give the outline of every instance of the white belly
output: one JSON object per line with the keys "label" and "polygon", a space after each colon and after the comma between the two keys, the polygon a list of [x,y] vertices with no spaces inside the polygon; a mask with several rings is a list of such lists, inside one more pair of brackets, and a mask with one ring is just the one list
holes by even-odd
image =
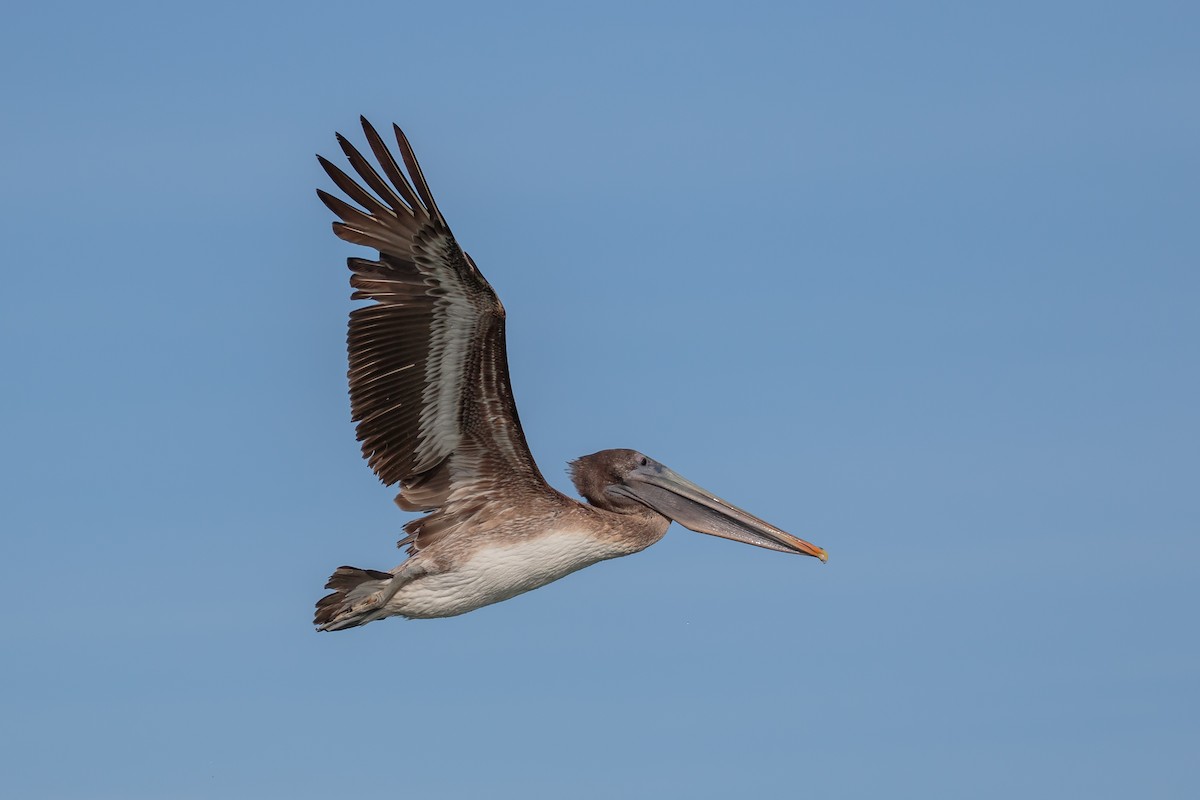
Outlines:
{"label": "white belly", "polygon": [[626,552],[607,542],[578,531],[561,531],[482,547],[451,571],[422,576],[400,589],[387,605],[388,612],[414,618],[444,617],[462,614],[486,605],[502,601],[551,582],[579,569]]}

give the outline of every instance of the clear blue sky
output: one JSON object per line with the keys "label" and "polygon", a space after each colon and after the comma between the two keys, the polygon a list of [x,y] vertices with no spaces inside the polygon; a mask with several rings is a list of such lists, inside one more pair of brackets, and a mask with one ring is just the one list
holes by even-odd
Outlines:
{"label": "clear blue sky", "polygon": [[[627,4],[391,3],[26,3],[6,12],[0,41],[5,110],[0,128],[4,280],[0,300],[4,607],[0,795],[49,798],[632,797],[1197,797],[1200,580],[1200,13],[1194,3]],[[360,459],[349,419],[343,345],[350,246],[333,238],[313,187],[328,185],[312,154],[338,155],[333,131],[355,134],[358,114],[406,126],[448,220],[507,304],[513,381],[531,447],[549,478],[566,491],[565,461],[605,447],[634,447],[831,552],[828,566],[674,529],[659,546],[455,620],[378,623],[346,634],[314,634],[310,610],[333,566],[393,567],[403,516]]]}

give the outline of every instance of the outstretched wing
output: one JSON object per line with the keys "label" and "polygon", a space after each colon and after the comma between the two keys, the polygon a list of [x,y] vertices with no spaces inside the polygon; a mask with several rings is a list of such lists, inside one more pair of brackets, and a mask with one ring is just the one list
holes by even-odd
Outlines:
{"label": "outstretched wing", "polygon": [[338,140],[361,184],[319,155],[321,166],[356,207],[318,189],[321,200],[342,220],[333,224],[334,233],[345,241],[379,250],[378,260],[348,258],[354,299],[373,301],[351,312],[348,339],[351,407],[364,457],[383,483],[402,485],[396,502],[405,510],[433,510],[445,506],[452,496],[475,509],[502,486],[506,493],[552,492],[536,467],[521,428],[511,390],[505,344],[505,312],[497,296],[469,256],[459,247],[435,202],[405,134],[393,125],[404,170],[379,135],[364,117],[362,127],[382,174],[339,133]]}

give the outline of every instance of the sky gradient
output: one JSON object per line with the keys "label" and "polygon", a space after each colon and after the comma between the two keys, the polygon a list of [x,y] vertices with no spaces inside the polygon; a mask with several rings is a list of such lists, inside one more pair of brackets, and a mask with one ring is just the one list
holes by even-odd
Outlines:
{"label": "sky gradient", "polygon": [[[7,110],[0,128],[5,278],[0,300],[2,525],[7,595],[0,701],[0,795],[44,798],[627,797],[1196,797],[1199,735],[1200,480],[1200,11],[1190,3],[642,4],[290,3],[166,5],[44,3],[7,12],[0,40]],[[606,447],[633,447],[831,553],[828,566],[673,529],[660,545],[458,619],[384,622],[341,634],[313,633],[310,608],[336,565],[390,569],[405,520],[358,455],[345,390],[346,256],[368,254],[334,238],[314,187],[331,188],[313,153],[340,160],[334,130],[362,143],[357,115],[405,126],[445,217],[506,304],[513,385],[530,445],[549,481],[567,492],[566,461]]]}

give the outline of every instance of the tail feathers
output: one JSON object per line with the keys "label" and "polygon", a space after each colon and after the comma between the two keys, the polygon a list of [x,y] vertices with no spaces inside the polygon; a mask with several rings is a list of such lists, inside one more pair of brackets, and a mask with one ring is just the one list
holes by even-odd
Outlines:
{"label": "tail feathers", "polygon": [[314,623],[320,631],[340,630],[358,626],[380,618],[382,592],[393,578],[391,573],[373,570],[343,566],[336,569],[324,588],[335,590],[317,602]]}

